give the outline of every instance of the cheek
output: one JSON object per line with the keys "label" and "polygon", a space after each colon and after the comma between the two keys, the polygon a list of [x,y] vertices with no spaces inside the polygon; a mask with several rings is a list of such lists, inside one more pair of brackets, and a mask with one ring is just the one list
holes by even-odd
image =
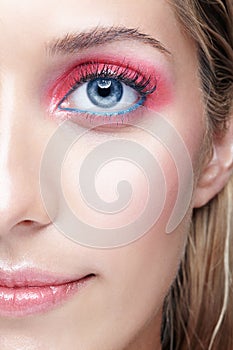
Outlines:
{"label": "cheek", "polygon": [[[102,153],[98,160],[98,146],[103,145],[107,139],[107,143],[115,139],[110,137],[96,138],[90,134],[90,139],[85,137],[72,147],[65,160],[62,171],[62,187],[65,198],[69,206],[75,214],[82,221],[97,228],[108,228],[117,229],[131,224],[137,221],[140,223],[142,232],[137,237],[144,235],[159,219],[164,231],[176,199],[178,182],[176,167],[174,161],[169,153],[160,142],[152,137],[148,137],[145,139],[143,134],[133,134],[127,136],[128,141],[136,142],[136,149],[130,154],[128,146],[126,139],[118,138],[119,145],[123,144],[127,152],[123,148],[120,157],[117,149],[106,155],[108,159],[104,158]],[[87,171],[84,186],[79,177],[85,162]],[[90,154],[93,154],[97,161],[95,165],[89,161]],[[141,155],[136,152],[142,150]]]}
{"label": "cheek", "polygon": [[[86,199],[86,190],[78,185],[78,179],[82,163],[81,159],[74,164],[72,153],[78,154],[75,151],[70,153],[65,166],[70,169],[68,174],[64,168],[62,181],[64,192],[67,201],[74,212],[80,219],[87,223],[96,227],[105,228],[118,228],[129,224],[137,219],[144,210],[147,202],[148,194],[148,187],[145,175],[133,164],[125,160],[114,159],[103,165],[96,171],[90,167],[90,171],[93,171],[91,175],[91,180],[89,184],[90,188],[93,186],[95,192]],[[122,181],[126,181],[124,186],[118,186]],[[98,196],[98,202],[94,199]],[[112,204],[116,204],[114,209]],[[131,193],[127,192],[131,189]]]}
{"label": "cheek", "polygon": [[151,325],[154,330],[160,328],[160,316],[164,298],[175,277],[184,248],[187,228],[184,222],[173,235],[167,235],[163,232],[163,228],[158,223],[155,228],[140,239],[129,245],[116,249],[96,253],[95,259],[98,263],[102,278],[96,290],[95,296],[91,310],[94,320],[98,323],[98,317],[104,320],[100,329],[105,333],[109,326],[114,330],[117,335],[119,330],[121,336],[119,341],[132,338],[146,326]]}
{"label": "cheek", "polygon": [[[86,239],[97,239],[96,244],[90,246],[106,247],[117,247],[134,241],[145,234],[159,221],[162,232],[170,233],[174,231],[185,215],[191,202],[192,192],[193,170],[192,161],[198,152],[198,148],[193,142],[193,138],[186,140],[188,133],[185,134],[186,126],[178,126],[181,119],[172,119],[176,122],[173,126],[168,120],[160,115],[152,113],[146,122],[138,128],[133,127],[126,127],[116,132],[98,132],[90,130],[70,146],[62,164],[60,191],[54,194],[59,212],[57,216],[69,225],[70,221],[67,215],[67,207],[75,219],[71,239],[84,244]],[[103,244],[99,241],[101,234],[107,239],[107,243]],[[81,241],[74,235],[79,235],[81,231],[85,241]],[[92,227],[91,235],[86,235],[86,226],[90,233],[90,227]],[[82,222],[84,226],[77,227],[77,221]],[[66,202],[66,207],[61,206]]]}
{"label": "cheek", "polygon": [[[113,136],[90,133],[88,137],[84,137],[71,148],[64,163],[62,174],[62,186],[67,202],[72,210],[82,221],[99,228],[120,228],[138,219],[146,208],[150,198],[153,204],[151,210],[155,223],[148,232],[130,244],[115,249],[99,250],[93,250],[93,261],[100,277],[89,300],[88,311],[78,309],[75,325],[80,321],[80,332],[84,334],[92,332],[96,335],[96,324],[98,324],[98,334],[108,334],[105,329],[114,329],[116,334],[121,333],[121,340],[132,337],[138,332],[150,321],[158,322],[159,317],[164,298],[177,272],[184,249],[187,235],[190,213],[188,213],[172,234],[166,234],[165,230],[176,200],[179,182],[176,165],[170,152],[159,140],[139,132],[127,132],[127,139],[136,140],[140,146],[144,146],[153,157],[157,167],[162,172],[152,172],[151,176],[155,192],[150,191],[147,170],[152,158],[140,157],[141,167],[129,159],[113,157],[111,153],[106,163],[101,157],[96,170],[90,165],[88,169],[91,174],[91,183],[86,184],[93,185],[99,197],[107,203],[105,213],[94,209],[91,204],[86,203],[80,191],[78,176],[81,168],[89,153],[105,142],[116,138]],[[132,193],[126,206],[114,214],[107,210],[110,203],[117,200],[117,184],[124,179],[132,186]],[[88,318],[88,327],[82,327],[82,315],[91,314],[91,322]],[[161,190],[161,173],[165,186],[165,199]],[[119,133],[116,137],[121,137],[120,143],[126,145],[125,140],[126,136]],[[160,212],[157,208],[163,208]]]}

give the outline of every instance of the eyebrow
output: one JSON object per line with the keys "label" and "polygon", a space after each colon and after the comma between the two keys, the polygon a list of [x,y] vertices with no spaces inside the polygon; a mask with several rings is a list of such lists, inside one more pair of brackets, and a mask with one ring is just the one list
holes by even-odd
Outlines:
{"label": "eyebrow", "polygon": [[117,27],[96,27],[91,30],[82,32],[74,33],[68,33],[63,36],[65,37],[58,38],[46,43],[45,47],[48,54],[53,56],[60,54],[73,54],[81,50],[82,50],[102,45],[122,41],[129,40],[133,40],[150,46],[156,49],[165,54],[171,55],[171,52],[158,40],[154,38],[147,34],[140,32],[137,28]]}

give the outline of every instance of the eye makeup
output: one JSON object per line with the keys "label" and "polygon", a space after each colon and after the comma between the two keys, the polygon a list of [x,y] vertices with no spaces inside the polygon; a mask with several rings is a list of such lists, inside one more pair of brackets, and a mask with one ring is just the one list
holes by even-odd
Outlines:
{"label": "eye makeup", "polygon": [[[48,94],[49,108],[49,114],[53,117],[60,119],[70,119],[75,122],[88,125],[88,121],[92,126],[95,121],[109,124],[124,125],[128,122],[132,123],[138,112],[141,118],[142,112],[139,110],[143,107],[158,111],[162,106],[170,101],[171,97],[171,90],[168,77],[162,73],[162,69],[157,68],[144,62],[124,58],[95,57],[95,58],[83,60],[77,63],[58,78],[50,89]],[[116,100],[116,96],[121,96],[121,99]],[[120,89],[123,93],[120,95]]]}

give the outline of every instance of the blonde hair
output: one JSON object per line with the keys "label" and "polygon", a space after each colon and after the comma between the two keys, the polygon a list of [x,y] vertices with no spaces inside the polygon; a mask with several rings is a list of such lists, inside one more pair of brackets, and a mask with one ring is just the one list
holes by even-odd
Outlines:
{"label": "blonde hair", "polygon": [[[193,211],[191,228],[188,238],[185,255],[182,261],[176,278],[165,300],[164,305],[161,338],[163,350],[233,350],[233,283],[232,279],[233,261],[233,175],[225,188],[206,205]],[[233,92],[233,0],[174,0],[172,4],[185,32],[192,36],[196,43],[198,54],[200,79],[202,84],[203,98],[207,118],[206,144],[210,147],[212,138],[216,135],[223,136],[228,127],[232,110]]]}

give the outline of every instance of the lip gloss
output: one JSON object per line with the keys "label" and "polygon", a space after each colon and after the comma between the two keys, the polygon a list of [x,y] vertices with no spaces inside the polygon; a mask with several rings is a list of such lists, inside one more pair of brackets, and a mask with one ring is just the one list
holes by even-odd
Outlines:
{"label": "lip gloss", "polygon": [[[88,281],[94,277],[94,275],[90,274],[73,281],[67,281],[64,279],[57,279],[49,277],[45,277],[43,274],[37,275],[33,272],[30,272],[15,274],[11,276],[1,278],[2,274],[0,272],[0,316],[21,317],[42,312],[46,312],[62,303],[73,295],[79,292],[81,288],[87,285]],[[43,276],[43,278],[39,277]]]}

